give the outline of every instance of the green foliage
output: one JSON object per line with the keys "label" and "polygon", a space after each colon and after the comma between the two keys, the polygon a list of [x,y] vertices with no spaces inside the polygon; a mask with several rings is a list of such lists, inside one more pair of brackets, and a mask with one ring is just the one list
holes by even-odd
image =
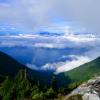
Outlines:
{"label": "green foliage", "polygon": [[50,84],[51,76],[52,78],[53,73],[49,72],[51,73],[45,72],[46,73],[38,71],[29,69],[27,66],[25,66],[22,64],[18,62],[14,59],[8,55],[0,51],[0,84],[3,80],[3,77],[9,76],[10,77],[15,78],[15,77],[20,70],[22,69],[26,69],[28,73],[29,76],[30,74],[30,78],[31,78],[33,82],[34,79],[36,83],[38,81],[41,82],[39,83],[43,85],[46,84],[44,85]]}
{"label": "green foliage", "polygon": [[46,94],[47,98],[54,98],[56,94],[52,88],[51,88],[47,90]]}
{"label": "green foliage", "polygon": [[[31,90],[31,85],[27,77],[27,73],[26,70],[20,70],[15,79],[14,87],[14,91],[17,93],[16,96],[17,100],[25,100],[23,99],[30,96],[30,94],[29,94]],[[18,84],[19,84],[19,85],[18,86]]]}
{"label": "green foliage", "polygon": [[63,97],[61,93],[58,93],[57,99],[59,100],[63,100],[62,97]]}
{"label": "green foliage", "polygon": [[14,100],[14,99],[18,100],[22,100],[29,99],[29,98],[35,100],[42,100],[51,99],[55,97],[56,97],[57,93],[55,92],[55,88],[56,84],[57,84],[55,80],[57,79],[53,79],[53,89],[52,87],[48,87],[44,86],[46,87],[41,86],[41,85],[38,80],[38,82],[34,82],[38,84],[36,84],[30,83],[33,82],[29,80],[31,80],[27,73],[28,72],[24,69],[25,70],[20,70],[14,79],[13,78],[11,79],[8,77],[7,76],[3,83],[0,85],[0,97],[2,97],[2,100]]}
{"label": "green foliage", "polygon": [[53,77],[51,81],[51,85],[52,89],[56,92],[58,91],[57,79],[56,76],[53,76]]}
{"label": "green foliage", "polygon": [[[62,74],[53,76],[53,79],[52,76],[53,74],[50,73],[45,75],[45,73],[39,73],[36,71],[31,71],[27,68],[25,69],[23,68],[24,66],[20,64],[8,56],[5,55],[0,52],[0,88],[0,100],[36,100],[49,100],[49,99],[53,100],[53,99],[58,97],[59,99],[59,100],[61,99],[63,95],[65,95],[69,93],[78,86],[84,81],[88,80],[89,79],[93,76],[96,75],[100,75],[100,58],[98,58],[95,60],[72,70]],[[77,94],[77,95],[72,96],[67,99],[70,100],[75,100],[72,98],[77,98],[77,100],[82,100],[82,99],[81,95]],[[65,82],[63,83],[66,84],[66,87],[59,87],[60,80]],[[50,78],[49,83],[48,81],[48,77]],[[4,77],[8,75],[10,77]],[[6,63],[5,61],[6,59]],[[31,76],[30,74],[31,72]],[[6,66],[7,65],[9,66]],[[9,67],[11,68],[8,68]],[[47,84],[44,84],[45,83]]]}
{"label": "green foliage", "polygon": [[40,93],[35,93],[32,98],[34,100],[45,100],[46,98],[45,94],[42,92],[38,92]]}
{"label": "green foliage", "polygon": [[33,89],[32,94],[32,99],[35,100],[41,100],[50,99],[56,97],[56,93],[54,92],[52,88],[50,88],[45,92],[41,91],[40,92],[38,87],[37,87]]}
{"label": "green foliage", "polygon": [[70,96],[65,100],[83,100],[82,97],[82,95],[78,94]]}
{"label": "green foliage", "polygon": [[69,84],[67,88],[70,90],[68,91],[71,91],[78,87],[81,83],[77,82],[75,82],[70,84]]}
{"label": "green foliage", "polygon": [[29,98],[29,97],[31,94],[31,85],[27,77],[27,75],[26,70],[20,70],[18,74],[17,74],[15,79],[14,80],[13,82],[12,79],[11,80],[8,76],[6,79],[2,84],[0,87],[0,95],[2,96],[3,100],[11,100],[11,98],[16,98],[18,100],[24,100],[24,98]]}
{"label": "green foliage", "polygon": [[90,79],[96,75],[98,75],[96,76],[100,75],[100,57],[90,62],[80,66],[70,71],[65,72],[65,74],[64,72],[65,76],[68,76],[72,79],[70,80],[74,80],[71,82],[82,82],[86,81]]}
{"label": "green foliage", "polygon": [[27,73],[27,70],[25,69],[21,70],[20,70],[17,75],[16,75],[14,79],[12,77],[12,79],[8,77],[6,77],[5,81],[1,83],[3,84],[0,85],[0,97],[2,97],[2,100],[15,100],[13,99],[20,100],[27,100],[31,99],[36,100],[46,100],[50,99],[59,98],[59,100],[63,97],[61,96],[64,95],[68,93],[72,90],[76,88],[77,87],[77,83],[74,83],[65,88],[58,88],[58,87],[57,83],[58,84],[57,80],[55,76],[53,77],[51,82],[51,86],[45,86],[41,85],[39,81],[35,82],[35,84],[33,84],[33,81],[32,81]]}
{"label": "green foliage", "polygon": [[3,100],[10,100],[13,87],[13,81],[8,77],[6,77],[5,81],[1,84],[0,89],[0,96],[1,96]]}

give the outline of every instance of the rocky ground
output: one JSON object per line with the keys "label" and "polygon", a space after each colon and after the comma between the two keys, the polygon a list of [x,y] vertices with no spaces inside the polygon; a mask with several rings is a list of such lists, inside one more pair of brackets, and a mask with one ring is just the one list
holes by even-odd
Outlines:
{"label": "rocky ground", "polygon": [[76,89],[73,91],[72,92],[72,93],[67,96],[64,100],[100,100],[100,77],[95,77],[97,78],[94,78],[86,82],[81,85]]}

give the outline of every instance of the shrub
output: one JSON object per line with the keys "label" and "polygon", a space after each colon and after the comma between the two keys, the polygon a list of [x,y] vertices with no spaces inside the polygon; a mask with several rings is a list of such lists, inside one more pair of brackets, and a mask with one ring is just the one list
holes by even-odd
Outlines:
{"label": "shrub", "polygon": [[67,98],[66,100],[83,100],[82,97],[82,95],[78,94],[74,95],[72,95]]}

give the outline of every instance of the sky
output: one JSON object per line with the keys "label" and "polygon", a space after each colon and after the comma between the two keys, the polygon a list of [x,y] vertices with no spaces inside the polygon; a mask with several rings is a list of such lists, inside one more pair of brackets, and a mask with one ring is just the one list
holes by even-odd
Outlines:
{"label": "sky", "polygon": [[72,29],[79,30],[98,34],[100,33],[100,27],[99,29],[100,24],[99,20],[100,16],[100,8],[99,3],[100,5],[100,0],[0,0],[0,30],[8,30],[6,27],[10,26],[9,30],[14,31],[14,29],[18,31],[22,31],[25,33],[35,33],[36,31],[40,31],[49,27],[50,30],[57,31],[64,31],[61,29],[63,29],[62,27],[68,26],[74,28]]}
{"label": "sky", "polygon": [[[17,36],[12,36],[4,37],[4,40],[2,36],[1,35],[0,40],[0,46],[10,46],[10,47],[22,45],[27,46],[33,46],[33,42],[29,44],[30,39],[32,39],[32,41],[39,41],[39,43],[34,43],[34,46],[38,48],[55,48],[59,49],[68,47],[71,48],[76,48],[78,49],[86,46],[86,48],[90,47],[91,49],[84,54],[80,55],[70,55],[74,60],[70,62],[62,62],[50,64],[47,64],[41,67],[44,69],[47,69],[51,67],[51,65],[56,66],[57,70],[56,68],[57,73],[69,70],[69,65],[71,69],[77,67],[82,64],[92,60],[100,56],[100,28],[99,29],[100,23],[100,0],[0,0],[0,34],[3,33],[3,34],[8,33],[15,34],[19,34],[17,38]],[[61,33],[65,32],[64,36],[57,36],[53,37],[47,36],[37,36],[39,35],[32,36],[27,34],[40,32],[42,31],[48,31],[54,33],[56,32]],[[69,30],[73,33],[79,33],[82,35],[81,36],[76,36],[78,35],[72,34],[68,35]],[[90,36],[86,37],[87,33],[90,33]],[[91,38],[91,33],[95,35]],[[25,39],[25,43],[21,40]],[[81,33],[86,33],[83,36]],[[26,34],[27,35],[22,35],[22,34]]]}

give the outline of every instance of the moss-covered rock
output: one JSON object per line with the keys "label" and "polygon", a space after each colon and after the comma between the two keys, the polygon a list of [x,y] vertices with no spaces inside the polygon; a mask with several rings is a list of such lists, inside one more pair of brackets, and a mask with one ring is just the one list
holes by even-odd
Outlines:
{"label": "moss-covered rock", "polygon": [[67,98],[66,100],[83,100],[82,97],[82,95],[78,94],[74,95],[72,95]]}

